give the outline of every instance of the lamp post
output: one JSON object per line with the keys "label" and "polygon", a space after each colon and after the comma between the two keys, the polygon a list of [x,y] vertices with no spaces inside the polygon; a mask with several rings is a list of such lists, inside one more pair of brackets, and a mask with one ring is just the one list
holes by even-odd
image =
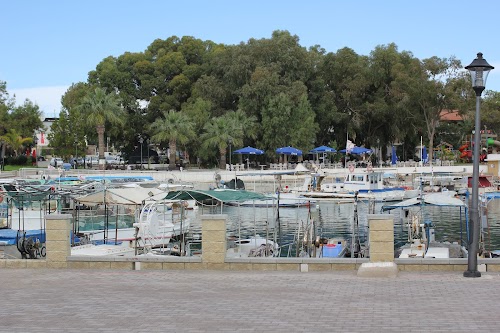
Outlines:
{"label": "lamp post", "polygon": [[232,156],[231,158],[232,152],[232,140],[231,137],[228,141],[229,145],[229,152],[230,152],[229,156],[229,160],[230,170],[232,170]]}
{"label": "lamp post", "polygon": [[150,152],[149,154],[150,146],[150,139],[147,139],[147,149],[148,165],[148,171],[150,168]]}
{"label": "lamp post", "polygon": [[476,94],[475,128],[473,158],[473,168],[471,208],[470,210],[471,232],[468,238],[468,269],[463,273],[464,277],[480,277],[481,273],[477,269],[477,258],[479,246],[480,226],[478,203],[479,169],[480,137],[480,107],[481,95],[485,88],[486,80],[490,70],[495,69],[482,58],[483,54],[479,52],[476,59],[469,65],[465,67],[470,73],[472,81],[472,86]]}
{"label": "lamp post", "polygon": [[78,161],[77,154],[77,148],[78,140],[77,142],[77,137],[75,134],[74,140],[75,148],[74,165],[74,169],[77,169],[77,159]]}
{"label": "lamp post", "polygon": [[140,155],[141,155],[140,157],[141,161],[140,160],[141,167],[141,171],[143,168],[143,144],[144,140],[142,136],[140,135],[139,135],[140,151]]}

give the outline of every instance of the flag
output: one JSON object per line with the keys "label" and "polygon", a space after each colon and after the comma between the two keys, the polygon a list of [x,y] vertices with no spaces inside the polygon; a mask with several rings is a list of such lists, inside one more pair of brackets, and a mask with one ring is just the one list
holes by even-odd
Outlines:
{"label": "flag", "polygon": [[346,152],[347,154],[350,153],[355,146],[355,145],[352,141],[348,140],[347,139],[346,148]]}

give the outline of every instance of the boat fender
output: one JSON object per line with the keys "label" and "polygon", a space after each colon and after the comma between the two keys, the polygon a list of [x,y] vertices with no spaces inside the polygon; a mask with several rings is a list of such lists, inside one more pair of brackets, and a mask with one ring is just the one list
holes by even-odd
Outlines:
{"label": "boat fender", "polygon": [[0,203],[2,203],[4,198],[3,197],[3,187],[0,187]]}

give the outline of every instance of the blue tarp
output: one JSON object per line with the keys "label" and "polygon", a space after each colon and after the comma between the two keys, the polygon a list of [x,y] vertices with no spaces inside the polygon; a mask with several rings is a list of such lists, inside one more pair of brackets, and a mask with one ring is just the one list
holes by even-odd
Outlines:
{"label": "blue tarp", "polygon": [[[8,245],[15,245],[17,241],[18,238],[22,238],[24,234],[24,232],[11,229],[0,229],[0,243],[4,243]],[[27,230],[26,233],[25,237],[29,238],[29,237],[33,238],[38,239],[43,243],[45,242],[45,231],[43,230],[38,230],[34,229],[36,230]]]}

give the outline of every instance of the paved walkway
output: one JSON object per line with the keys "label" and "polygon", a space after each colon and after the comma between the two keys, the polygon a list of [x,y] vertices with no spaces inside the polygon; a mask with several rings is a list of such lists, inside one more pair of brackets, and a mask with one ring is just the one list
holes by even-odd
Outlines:
{"label": "paved walkway", "polygon": [[0,269],[0,332],[7,332],[278,332],[500,332],[500,322],[497,313],[500,302],[500,274],[488,273],[477,279],[463,278],[461,272],[425,273],[401,273],[396,279],[357,278],[354,272],[254,272],[190,271],[49,270]]}

